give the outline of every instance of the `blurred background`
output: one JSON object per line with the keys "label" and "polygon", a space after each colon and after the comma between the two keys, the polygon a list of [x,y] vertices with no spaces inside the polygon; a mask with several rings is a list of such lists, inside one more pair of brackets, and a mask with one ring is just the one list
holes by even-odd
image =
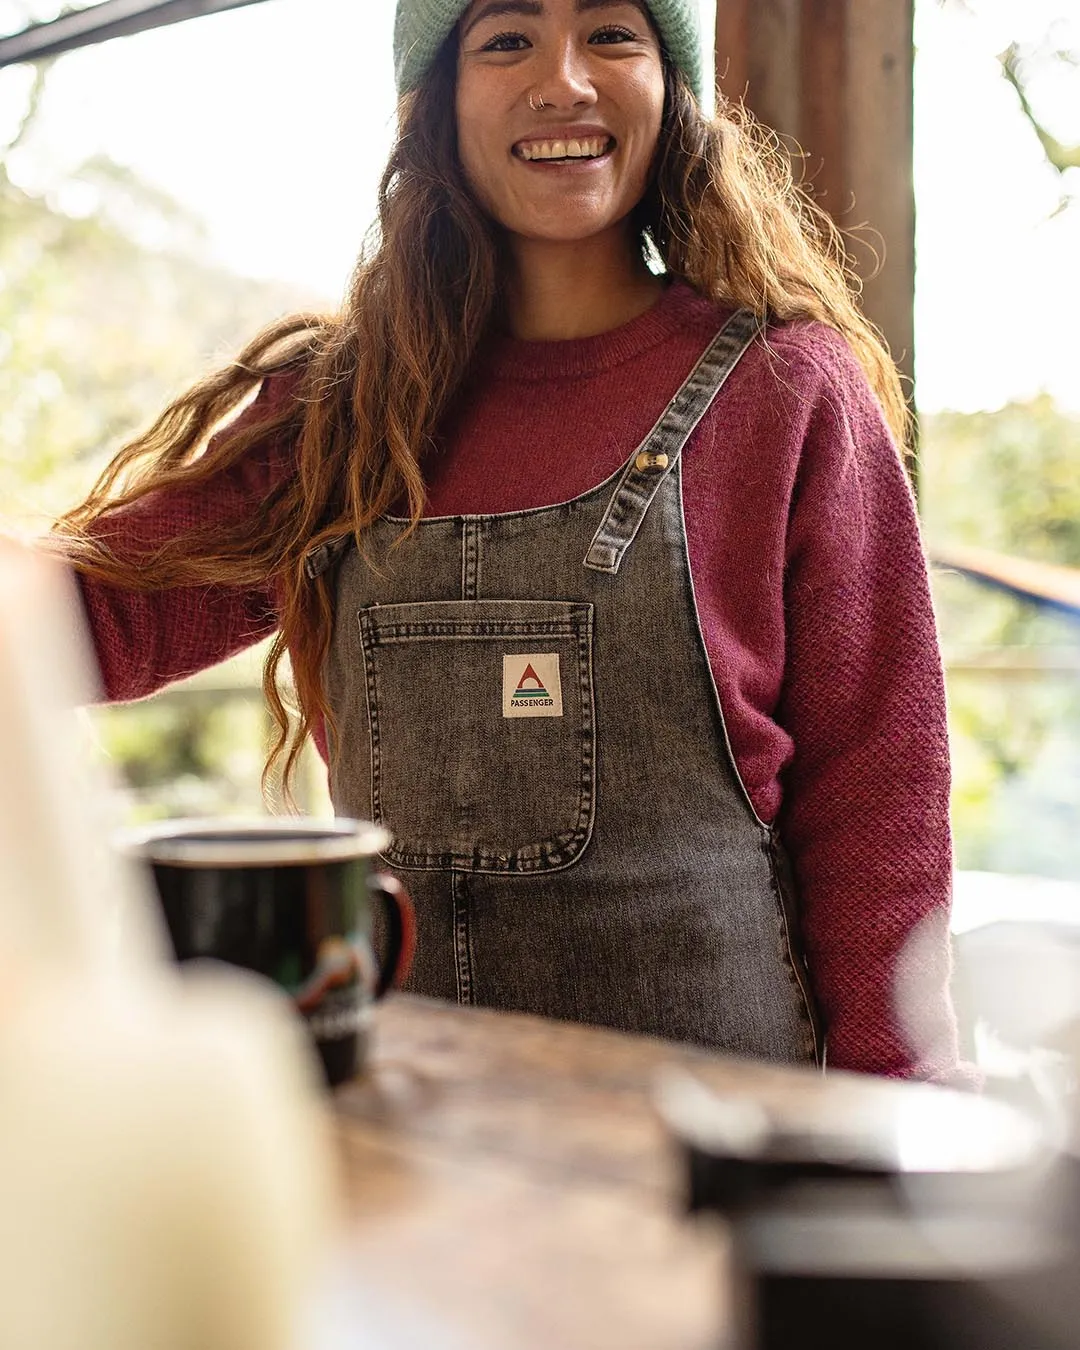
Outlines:
{"label": "blurred background", "polygon": [[[391,1],[276,0],[72,52],[40,67],[0,70],[0,508],[7,527],[39,531],[86,488],[122,440],[203,370],[226,357],[261,324],[295,307],[334,308],[373,214],[376,183],[392,135]],[[1005,572],[944,565],[971,549],[1056,567],[1080,568],[1080,264],[1080,7],[1071,0],[916,0],[915,161],[917,214],[916,395],[922,435],[918,487],[947,667],[953,746],[958,928],[1034,905],[1041,916],[1080,922],[1080,618],[1064,606],[1034,599]],[[259,783],[268,730],[259,689],[258,650],[142,704],[94,712],[95,732],[123,787],[123,813],[133,820],[180,814],[243,814],[264,809]],[[63,12],[48,0],[0,0],[0,36]],[[329,810],[322,766],[311,756],[297,793],[305,810]]]}

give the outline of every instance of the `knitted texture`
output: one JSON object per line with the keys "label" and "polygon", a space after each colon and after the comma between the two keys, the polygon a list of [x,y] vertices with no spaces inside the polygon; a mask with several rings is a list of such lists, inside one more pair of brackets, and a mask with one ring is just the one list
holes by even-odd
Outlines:
{"label": "knitted texture", "polygon": [[[838,335],[818,324],[792,323],[774,331],[771,353],[756,347],[743,359],[686,448],[682,471],[688,549],[702,633],[739,774],[760,819],[777,824],[793,861],[811,975],[827,1027],[829,1066],[943,1081],[963,1079],[948,998],[951,859],[948,817],[949,767],[941,666],[912,498],[879,412],[853,357]],[[424,468],[431,516],[523,511],[568,500],[615,474],[676,391],[725,316],[685,286],[675,284],[653,309],[622,329],[596,337],[552,343],[493,342],[481,355]],[[107,697],[136,699],[260,639],[276,627],[272,588],[183,587],[163,593],[123,593],[85,582],[82,590]],[[291,447],[268,444],[207,486],[148,496],[97,526],[121,556],[137,556],[166,538],[254,513],[293,467]],[[912,1047],[898,1018],[893,998],[899,974],[920,1010],[919,1036]],[[288,376],[269,381],[246,417],[256,418],[291,396]]]}
{"label": "knitted texture", "polygon": [[[414,88],[421,82],[442,45],[468,6],[468,0],[399,0],[395,23],[394,55],[398,92],[404,93]],[[673,64],[686,76],[699,102],[702,97],[702,68],[700,31],[695,0],[645,0]]]}

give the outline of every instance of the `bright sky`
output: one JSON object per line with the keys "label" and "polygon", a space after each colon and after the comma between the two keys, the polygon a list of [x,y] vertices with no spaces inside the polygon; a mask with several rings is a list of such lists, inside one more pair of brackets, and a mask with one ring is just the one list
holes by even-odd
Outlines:
{"label": "bright sky", "polygon": [[[331,301],[341,293],[373,210],[375,188],[390,140],[394,99],[391,57],[392,0],[270,0],[262,4],[69,54],[53,73],[41,131],[11,167],[24,186],[43,189],[92,154],[105,152],[176,196],[206,221],[213,254],[236,271],[292,281]],[[919,212],[917,322],[919,401],[925,410],[992,408],[1047,388],[1064,404],[1080,411],[1080,338],[1080,170],[1066,184],[1048,165],[994,59],[1010,40],[1037,41],[1052,31],[1055,46],[1080,50],[1080,5],[1071,0],[975,0],[978,14],[919,0],[917,22],[916,183]],[[1080,68],[1035,86],[1039,110],[1061,140],[1080,143]],[[0,71],[0,137],[4,136],[26,83],[25,70]],[[16,27],[9,0],[0,0],[0,32]],[[1068,187],[1078,200],[1054,215]],[[63,204],[80,209],[77,192]]]}

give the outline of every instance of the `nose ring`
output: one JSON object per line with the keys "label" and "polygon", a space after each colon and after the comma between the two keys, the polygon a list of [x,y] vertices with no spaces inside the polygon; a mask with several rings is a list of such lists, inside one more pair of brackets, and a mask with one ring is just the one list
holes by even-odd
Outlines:
{"label": "nose ring", "polygon": [[533,112],[537,112],[541,111],[547,106],[541,94],[537,95],[539,102],[534,101],[534,96],[531,92],[528,99],[529,105]]}

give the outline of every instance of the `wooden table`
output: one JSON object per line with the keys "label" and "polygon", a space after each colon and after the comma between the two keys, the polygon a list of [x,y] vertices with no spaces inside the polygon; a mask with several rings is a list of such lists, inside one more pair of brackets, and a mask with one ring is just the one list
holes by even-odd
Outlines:
{"label": "wooden table", "polygon": [[708,1084],[814,1117],[823,1110],[857,1113],[870,1124],[890,1119],[918,1088],[832,1074],[825,1090],[819,1074],[741,1061],[671,1044],[602,1030],[394,995],[379,1008],[373,1061],[366,1077],[337,1091],[336,1106],[348,1193],[348,1268],[358,1287],[356,1320],[370,1329],[374,1350],[608,1350],[736,1350],[735,1307],[724,1229],[715,1221],[684,1217],[677,1155],[653,1106],[657,1078],[665,1068],[683,1065]]}
{"label": "wooden table", "polygon": [[[654,1071],[679,1053],[662,1043],[561,1023],[448,1005],[397,995],[380,1007],[371,1073],[336,1094],[349,1191],[350,1253],[378,1331],[392,1350],[407,1345],[485,1350],[601,1350],[718,1350],[726,1318],[724,1240],[716,1225],[690,1225],[680,1213],[676,1160],[649,1102]],[[399,1342],[389,1339],[400,1325],[406,1332]]]}

